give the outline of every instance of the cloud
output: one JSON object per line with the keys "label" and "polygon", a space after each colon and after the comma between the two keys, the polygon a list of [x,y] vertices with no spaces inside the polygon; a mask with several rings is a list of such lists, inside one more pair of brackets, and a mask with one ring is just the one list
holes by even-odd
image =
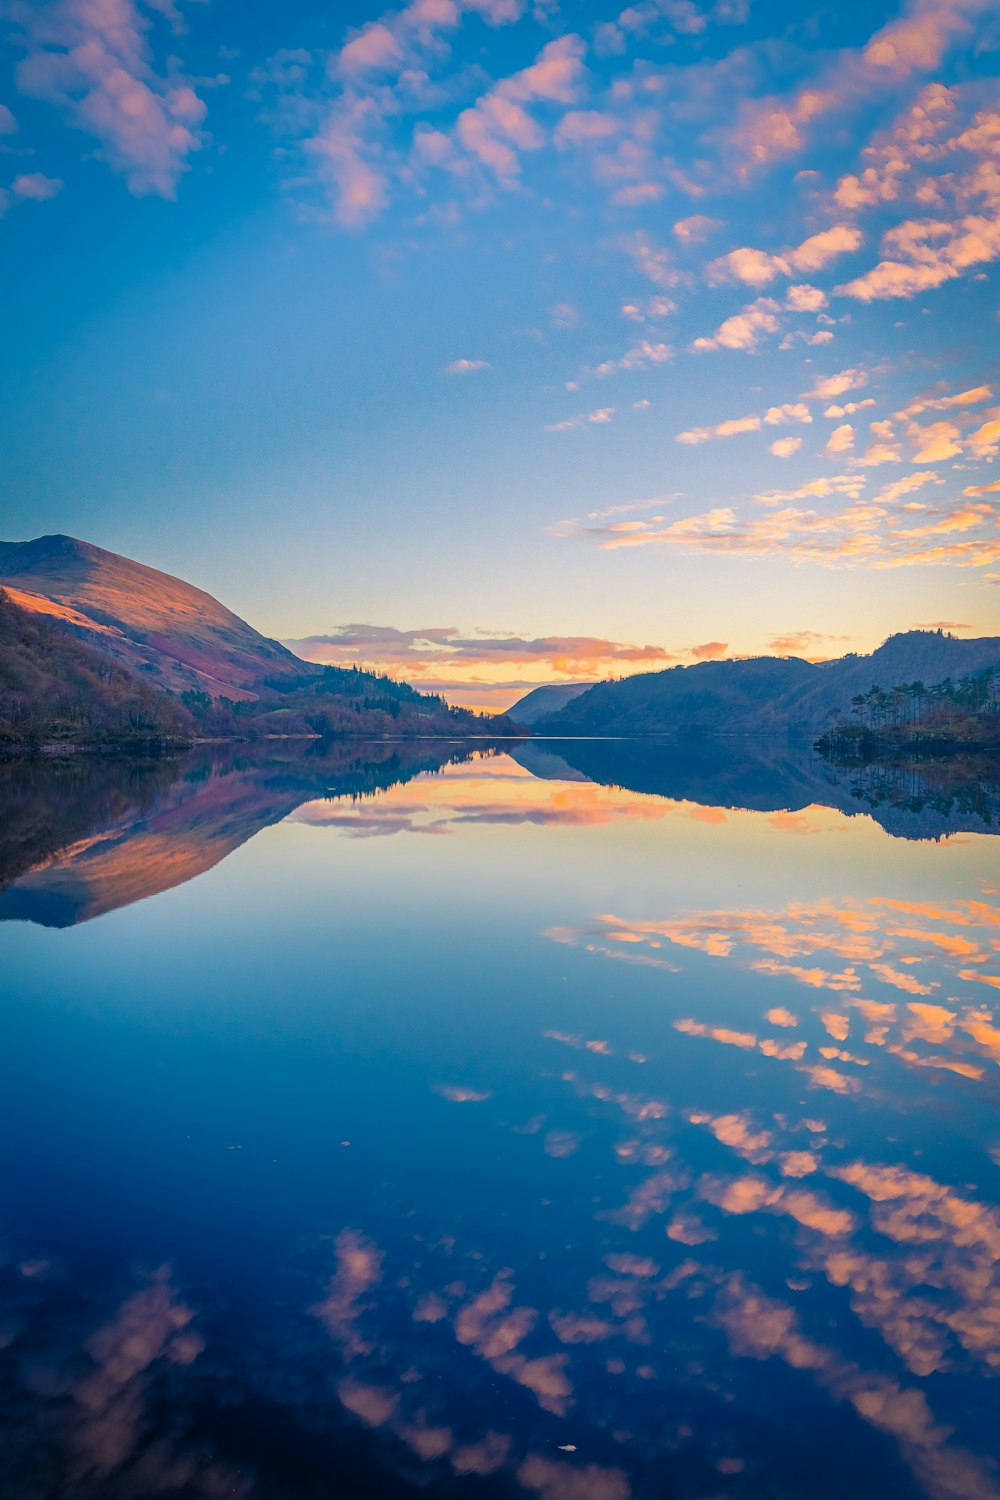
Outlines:
{"label": "cloud", "polygon": [[452,374],[467,374],[491,368],[489,363],[482,359],[459,358],[445,366],[445,373]]}
{"label": "cloud", "polygon": [[915,441],[913,461],[919,463],[935,463],[960,454],[963,450],[960,438],[960,429],[956,424],[946,421],[940,421],[921,428],[911,429],[910,435]]}
{"label": "cloud", "polygon": [[546,139],[543,131],[524,106],[533,102],[572,104],[578,99],[585,72],[582,60],[585,48],[579,36],[567,35],[547,43],[533,64],[498,83],[473,106],[459,114],[455,128],[457,142],[508,187],[516,181],[520,169],[519,152],[539,149]]}
{"label": "cloud", "polygon": [[865,386],[868,382],[868,373],[858,368],[850,368],[833,375],[818,378],[810,390],[804,393],[804,399],[828,400],[845,393]]}
{"label": "cloud", "polygon": [[404,53],[399,41],[390,29],[383,22],[374,22],[365,27],[343,46],[336,62],[340,72],[348,75],[373,71],[390,71],[400,68],[404,61]]}
{"label": "cloud", "polygon": [[676,438],[677,442],[690,446],[697,445],[714,438],[722,438],[760,430],[763,421],[759,416],[749,415],[744,417],[725,420],[711,427],[696,428],[679,433]]}
{"label": "cloud", "polygon": [[853,415],[860,411],[871,407],[877,404],[873,398],[869,397],[857,402],[850,402],[842,404],[834,403],[827,407],[823,413],[824,417],[833,420],[839,419],[845,416]]}
{"label": "cloud", "polygon": [[451,1103],[484,1102],[492,1096],[489,1091],[481,1091],[465,1086],[440,1085],[435,1087],[435,1091],[442,1097]]}
{"label": "cloud", "polygon": [[915,73],[933,72],[954,43],[972,38],[975,20],[990,15],[990,0],[909,0],[901,15],[877,31],[862,49],[844,48],[798,87],[786,94],[749,98],[738,112],[735,124],[725,132],[724,143],[743,179],[781,159],[801,154],[820,121],[832,114],[848,115],[856,113],[870,100],[884,97],[887,86],[905,80]]}
{"label": "cloud", "polygon": [[[586,537],[608,550],[654,545],[694,554],[744,554],[750,556],[779,556],[831,566],[865,566],[878,570],[917,565],[983,568],[1000,560],[997,509],[993,504],[974,505],[965,499],[948,501],[924,515],[921,526],[906,526],[907,510],[880,496],[870,500],[860,499],[863,477],[837,476],[810,482],[798,491],[804,497],[855,493],[860,496],[838,510],[806,509],[788,500],[796,491],[763,493],[755,497],[757,502],[773,508],[767,516],[741,516],[732,505],[722,505],[669,522],[662,517],[609,525],[566,522],[552,531],[562,537]],[[854,462],[865,468],[899,460],[898,447],[877,434],[868,451]],[[919,483],[934,480],[933,471],[926,471]]]}
{"label": "cloud", "polygon": [[691,647],[690,653],[696,661],[718,660],[725,657],[728,650],[728,643],[717,641],[712,641]]}
{"label": "cloud", "polygon": [[798,437],[787,437],[774,441],[770,446],[770,451],[775,457],[784,458],[793,456],[802,447],[802,439]]}
{"label": "cloud", "polygon": [[672,359],[674,351],[669,344],[644,339],[619,358],[606,360],[594,367],[592,373],[600,379],[616,373],[662,365]]}
{"label": "cloud", "polygon": [[755,352],[764,337],[779,331],[778,304],[768,298],[759,298],[740,312],[725,320],[711,337],[696,338],[690,347],[696,352],[704,352],[722,348],[747,352]]}
{"label": "cloud", "polygon": [[992,414],[990,419],[975,431],[970,434],[966,441],[966,446],[971,453],[978,458],[993,458],[1000,449],[1000,408],[996,413]]}
{"label": "cloud", "polygon": [[354,1229],[343,1229],[334,1242],[336,1270],[329,1283],[326,1296],[310,1310],[320,1320],[348,1357],[366,1353],[369,1347],[358,1331],[358,1323],[368,1306],[365,1297],[382,1279],[383,1256],[375,1245]]}
{"label": "cloud", "polygon": [[757,494],[752,498],[760,504],[773,505],[811,498],[821,499],[838,495],[846,495],[853,499],[859,498],[867,482],[863,476],[853,474],[843,475],[825,476],[804,483],[791,489],[766,491]]}
{"label": "cloud", "polygon": [[855,431],[852,425],[847,422],[834,428],[829,437],[825,446],[827,452],[831,454],[837,454],[849,451],[854,447],[855,439]]}
{"label": "cloud", "polygon": [[61,191],[63,184],[61,179],[47,176],[41,172],[17,175],[10,187],[15,196],[39,202],[51,200]]}
{"label": "cloud", "polygon": [[722,221],[706,215],[698,214],[676,221],[673,227],[673,231],[676,237],[686,244],[700,244],[712,234],[722,227]]}
{"label": "cloud", "polygon": [[607,407],[594,410],[588,413],[579,414],[571,418],[546,425],[544,430],[548,432],[559,432],[580,429],[592,424],[605,425],[612,421],[615,413],[615,408]]}
{"label": "cloud", "polygon": [[621,311],[623,316],[634,322],[642,322],[648,319],[659,319],[668,316],[677,311],[677,305],[672,298],[661,295],[646,299],[643,303],[628,303],[623,305]]}
{"label": "cloud", "polygon": [[959,277],[969,269],[992,262],[1000,255],[1000,182],[991,182],[988,189],[988,213],[973,213],[951,218],[927,218],[907,220],[887,230],[882,239],[883,258],[872,269],[837,289],[839,294],[867,302],[885,299],[909,298],[933,289]]}
{"label": "cloud", "polygon": [[[755,287],[767,286],[778,277],[789,276],[795,271],[810,273],[820,270],[834,258],[857,249],[862,242],[861,232],[854,226],[838,225],[809,237],[798,246],[776,255],[749,247],[740,247],[711,262],[707,271],[709,284],[736,281]],[[810,289],[815,296],[822,298],[822,294]],[[822,307],[824,299],[816,304]]]}
{"label": "cloud", "polygon": [[556,128],[553,137],[554,144],[560,149],[606,141],[621,132],[624,124],[617,115],[596,110],[571,110],[566,113]]}
{"label": "cloud", "polygon": [[827,298],[821,290],[808,284],[792,285],[788,290],[785,305],[791,311],[809,312],[819,311],[827,305]]}
{"label": "cloud", "polygon": [[26,53],[14,71],[20,92],[58,107],[72,126],[98,140],[103,159],[123,175],[132,194],[173,198],[190,157],[200,149],[206,108],[191,84],[180,76],[161,77],[152,66],[150,41],[151,23],[134,0],[97,4],[84,0],[52,0],[37,5],[15,2],[7,11],[17,27],[15,37]]}
{"label": "cloud", "polygon": [[629,251],[639,270],[652,284],[664,290],[670,290],[677,287],[684,279],[682,273],[677,269],[669,252],[657,246],[643,233],[639,231],[629,246]]}
{"label": "cloud", "polygon": [[868,424],[873,439],[863,454],[850,461],[861,467],[876,467],[883,464],[900,462],[902,458],[901,445],[895,434],[895,430],[891,421],[878,421]]}
{"label": "cloud", "polygon": [[765,252],[747,247],[740,247],[711,262],[708,268],[707,275],[710,284],[731,281],[738,281],[750,286],[759,287],[767,285],[779,276],[791,274],[788,261]]}
{"label": "cloud", "polygon": [[559,329],[570,329],[576,327],[580,320],[580,311],[570,303],[563,302],[553,305],[549,312],[549,320],[552,327]]}
{"label": "cloud", "polygon": [[632,1492],[624,1471],[616,1468],[606,1468],[593,1464],[579,1466],[551,1460],[539,1454],[529,1453],[517,1470],[517,1480],[524,1489],[535,1492],[540,1500],[629,1500]]}
{"label": "cloud", "polygon": [[809,273],[822,269],[832,260],[844,254],[854,252],[861,246],[863,239],[861,232],[856,226],[840,224],[818,233],[806,239],[790,255],[791,264],[797,270]]}
{"label": "cloud", "polygon": [[317,165],[321,179],[327,183],[334,196],[334,215],[343,228],[363,229],[383,212],[389,201],[389,180],[379,163],[377,149],[372,138],[384,125],[384,116],[375,100],[368,97],[349,97],[330,111],[320,129],[305,141],[304,150]]}
{"label": "cloud", "polygon": [[894,414],[898,420],[909,420],[928,411],[943,411],[961,409],[976,405],[980,405],[993,396],[992,388],[986,384],[945,395],[920,397],[911,401],[902,409]]}

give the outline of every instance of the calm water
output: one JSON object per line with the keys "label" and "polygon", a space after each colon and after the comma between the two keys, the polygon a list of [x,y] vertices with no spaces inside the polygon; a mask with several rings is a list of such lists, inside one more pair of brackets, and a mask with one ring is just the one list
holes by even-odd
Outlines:
{"label": "calm water", "polygon": [[0,767],[0,972],[3,976],[0,1352],[4,1497],[454,1497],[625,1500],[629,1497],[996,1500],[1000,1495],[1000,877],[996,778],[830,772],[805,753],[746,754],[732,747],[537,742],[506,754],[430,745],[201,754],[180,763]]}

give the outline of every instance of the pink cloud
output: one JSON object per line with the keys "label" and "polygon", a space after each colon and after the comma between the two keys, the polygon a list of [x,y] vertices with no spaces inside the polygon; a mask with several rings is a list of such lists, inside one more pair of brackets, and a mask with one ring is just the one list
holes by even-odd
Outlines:
{"label": "pink cloud", "polygon": [[57,106],[73,126],[97,139],[104,157],[114,169],[123,173],[132,194],[173,198],[189,157],[201,148],[200,128],[206,112],[204,103],[186,81],[159,77],[150,60],[149,23],[134,0],[52,0],[45,5],[18,4],[13,10],[25,56],[15,69],[20,92]]}
{"label": "pink cloud", "polygon": [[61,191],[63,184],[61,179],[48,176],[40,172],[16,176],[10,188],[15,196],[39,202],[47,201],[53,198]]}
{"label": "pink cloud", "polygon": [[690,348],[696,352],[705,352],[722,348],[747,352],[755,352],[764,337],[779,332],[778,304],[767,298],[759,298],[740,312],[725,320],[712,336],[696,338]]}

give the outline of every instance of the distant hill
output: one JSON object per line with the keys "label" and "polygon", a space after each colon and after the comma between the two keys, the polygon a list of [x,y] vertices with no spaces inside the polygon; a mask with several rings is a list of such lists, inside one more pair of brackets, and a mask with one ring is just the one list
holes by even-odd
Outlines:
{"label": "distant hill", "polygon": [[535,688],[515,703],[507,712],[507,717],[522,725],[531,727],[541,719],[558,712],[574,699],[594,685],[590,683],[548,684]]}
{"label": "distant hill", "polygon": [[320,674],[321,669],[306,664],[277,642],[262,635],[209,594],[170,575],[69,536],[51,535],[20,543],[0,542],[0,584],[20,607],[60,620],[77,636],[133,672],[140,671],[152,686],[171,691],[197,690],[234,699],[254,698],[263,679]]}
{"label": "distant hill", "polygon": [[596,684],[557,712],[538,719],[533,726],[535,734],[610,735],[771,734],[814,735],[851,716],[852,698],[876,685],[888,689],[905,682],[937,683],[950,676],[956,678],[1000,664],[1000,637],[962,640],[938,631],[913,631],[894,635],[870,655],[853,654],[816,664],[796,658],[766,657],[703,663]]}

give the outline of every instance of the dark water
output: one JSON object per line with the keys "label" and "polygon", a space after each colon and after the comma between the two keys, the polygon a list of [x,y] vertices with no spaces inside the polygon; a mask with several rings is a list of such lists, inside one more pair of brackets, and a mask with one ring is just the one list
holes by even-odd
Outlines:
{"label": "dark water", "polygon": [[778,1500],[996,1500],[1000,1495],[1000,879],[997,776],[982,768],[832,771],[802,751],[536,741],[504,753],[437,744],[201,753],[181,762],[0,765],[0,938],[3,1152],[0,1174],[0,1493],[5,1499],[438,1496],[554,1500],[757,1497]]}

